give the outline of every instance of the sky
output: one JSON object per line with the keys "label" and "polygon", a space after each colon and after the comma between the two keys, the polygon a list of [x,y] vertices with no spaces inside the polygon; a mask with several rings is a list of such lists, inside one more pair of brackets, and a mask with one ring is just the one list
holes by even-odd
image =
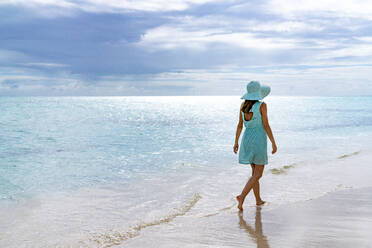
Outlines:
{"label": "sky", "polygon": [[8,0],[0,0],[0,96],[72,96],[76,95],[93,96],[138,95],[243,95],[247,83],[252,79],[271,86],[273,95],[295,95],[349,96],[372,95],[372,0],[265,0],[261,1],[221,0]]}

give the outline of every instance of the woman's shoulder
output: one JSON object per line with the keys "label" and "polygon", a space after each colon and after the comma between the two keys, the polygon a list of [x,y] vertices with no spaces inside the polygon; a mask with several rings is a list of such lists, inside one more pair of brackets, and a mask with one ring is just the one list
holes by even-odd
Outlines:
{"label": "woman's shoulder", "polygon": [[261,109],[263,107],[261,106],[266,106],[266,103],[263,101],[258,101],[257,104]]}
{"label": "woman's shoulder", "polygon": [[240,110],[241,112],[244,104],[244,101],[243,101],[240,106]]}
{"label": "woman's shoulder", "polygon": [[267,106],[265,102],[263,100],[260,105],[260,108],[259,109],[262,115],[262,112],[266,110],[267,108]]}

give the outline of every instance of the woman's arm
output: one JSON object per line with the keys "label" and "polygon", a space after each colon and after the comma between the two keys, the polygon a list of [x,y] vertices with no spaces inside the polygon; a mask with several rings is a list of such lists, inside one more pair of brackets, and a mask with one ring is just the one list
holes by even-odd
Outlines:
{"label": "woman's arm", "polygon": [[267,107],[265,103],[264,102],[261,104],[260,111],[262,117],[263,125],[263,126],[272,144],[272,154],[274,154],[277,150],[277,148],[274,137],[273,136],[271,128],[268,121],[267,111]]}
{"label": "woman's arm", "polygon": [[243,127],[243,123],[242,116],[240,110],[239,111],[239,120],[236,131],[235,143],[233,149],[234,153],[236,154],[239,148],[239,143],[238,145],[240,135]]}

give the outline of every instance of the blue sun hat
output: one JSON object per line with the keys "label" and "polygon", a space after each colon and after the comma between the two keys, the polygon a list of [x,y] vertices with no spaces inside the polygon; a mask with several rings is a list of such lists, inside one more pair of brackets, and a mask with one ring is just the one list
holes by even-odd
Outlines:
{"label": "blue sun hat", "polygon": [[244,94],[241,98],[241,99],[248,100],[261,100],[269,94],[271,90],[269,86],[263,85],[261,86],[259,82],[257,81],[252,81],[247,84],[247,93]]}

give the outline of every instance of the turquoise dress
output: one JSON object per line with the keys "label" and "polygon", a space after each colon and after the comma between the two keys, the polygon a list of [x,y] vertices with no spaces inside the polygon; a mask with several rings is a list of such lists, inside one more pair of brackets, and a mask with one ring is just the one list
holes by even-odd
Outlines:
{"label": "turquoise dress", "polygon": [[243,136],[241,140],[240,148],[239,153],[239,163],[244,164],[251,164],[264,165],[268,164],[267,151],[267,135],[262,122],[262,117],[260,111],[260,107],[263,102],[257,101],[251,108],[250,112],[252,112],[253,114],[252,120],[246,121],[244,117],[244,113],[241,111],[242,116],[245,129]]}

